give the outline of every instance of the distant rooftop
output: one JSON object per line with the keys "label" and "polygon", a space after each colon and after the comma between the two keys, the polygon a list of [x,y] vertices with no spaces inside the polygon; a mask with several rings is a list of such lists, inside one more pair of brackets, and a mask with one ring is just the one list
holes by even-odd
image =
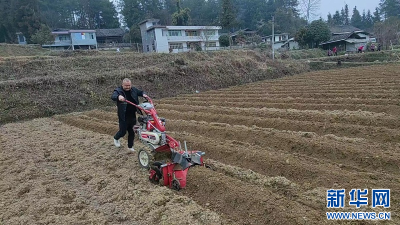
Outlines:
{"label": "distant rooftop", "polygon": [[96,29],[96,36],[98,37],[102,37],[119,36],[124,36],[125,32],[126,33],[124,29],[120,28],[115,28],[113,29]]}
{"label": "distant rooftop", "polygon": [[362,30],[353,26],[349,25],[334,25],[330,27],[330,30],[332,34],[345,33],[351,33],[357,31],[362,31]]}

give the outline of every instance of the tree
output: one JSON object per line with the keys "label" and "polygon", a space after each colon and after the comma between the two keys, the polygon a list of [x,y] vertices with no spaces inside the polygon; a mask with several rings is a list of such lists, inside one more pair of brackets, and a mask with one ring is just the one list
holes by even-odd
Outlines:
{"label": "tree", "polygon": [[172,16],[172,21],[173,25],[180,26],[184,26],[188,25],[190,16],[189,15],[190,9],[188,8],[182,9],[180,5],[180,0],[177,0],[176,4],[177,6],[177,10]]}
{"label": "tree", "polygon": [[308,24],[310,22],[311,18],[317,16],[318,11],[320,7],[321,1],[319,0],[300,0],[300,6]]}
{"label": "tree", "polygon": [[226,47],[230,46],[230,39],[228,35],[221,35],[219,38],[219,42],[221,47]]}
{"label": "tree", "polygon": [[376,23],[381,21],[381,19],[379,9],[377,6],[375,9],[375,12],[373,14],[373,23]]}
{"label": "tree", "polygon": [[231,0],[222,0],[222,5],[221,22],[220,20],[221,26],[225,29],[229,29],[233,28],[236,24],[236,17],[235,13]]}
{"label": "tree", "polygon": [[377,38],[384,48],[388,48],[391,44],[395,44],[399,43],[399,39],[398,30],[400,30],[400,19],[397,17],[389,17],[391,18],[385,20],[382,22],[376,23],[374,27],[374,32]]}
{"label": "tree", "polygon": [[312,39],[309,35],[308,29],[304,27],[303,27],[296,33],[294,38],[296,42],[298,42],[301,48],[307,48],[312,41]]}
{"label": "tree", "polygon": [[37,44],[43,45],[44,44],[49,44],[54,42],[54,37],[51,33],[51,29],[46,25],[45,24],[41,24],[41,28],[33,35],[32,35],[31,39],[32,43]]}
{"label": "tree", "polygon": [[314,20],[310,25],[308,29],[308,35],[311,39],[312,37],[312,43],[313,41],[312,47],[317,46],[321,43],[330,39],[331,35],[331,34],[330,30],[328,26],[324,21],[320,20]]}
{"label": "tree", "polygon": [[381,8],[381,12],[384,16],[385,19],[387,19],[391,17],[396,17],[400,18],[400,1],[398,0],[381,0],[380,6]]}
{"label": "tree", "polygon": [[327,24],[330,26],[334,24],[334,22],[331,14],[329,13],[328,12],[327,19]]}
{"label": "tree", "polygon": [[344,21],[343,21],[345,25],[349,25],[350,24],[349,19],[349,9],[347,4],[345,4],[344,15]]}
{"label": "tree", "polygon": [[362,18],[359,12],[356,7],[356,5],[353,10],[353,14],[351,18],[351,25],[358,28],[362,27]]}
{"label": "tree", "polygon": [[15,22],[15,15],[17,8],[17,1],[1,0],[0,1],[0,42],[6,42],[13,43],[16,41],[15,34],[17,32],[17,28]]}
{"label": "tree", "polygon": [[38,1],[36,0],[20,0],[17,5],[16,18],[16,29],[23,33],[28,43],[31,42],[31,36],[39,30],[41,25],[39,8]]}
{"label": "tree", "polygon": [[337,10],[333,16],[332,18],[333,20],[333,24],[336,25],[341,25],[343,24],[342,20],[342,16],[341,18],[339,11]]}
{"label": "tree", "polygon": [[345,24],[346,17],[345,12],[346,11],[342,8],[340,13],[341,21],[342,24]]}
{"label": "tree", "polygon": [[373,21],[373,17],[370,10],[368,10],[366,15],[366,19],[365,24],[366,24],[366,28],[372,28],[374,23]]}
{"label": "tree", "polygon": [[307,27],[302,28],[297,32],[295,36],[295,40],[299,43],[299,45],[303,47],[307,47],[308,46],[312,48],[319,45],[322,42],[329,40],[331,34],[328,26],[323,20],[319,19],[320,20],[315,20],[311,22],[311,24]]}
{"label": "tree", "polygon": [[125,24],[129,27],[132,27],[133,25],[137,26],[138,23],[146,18],[145,13],[141,0],[121,0],[120,4],[121,10],[121,14],[123,15]]}

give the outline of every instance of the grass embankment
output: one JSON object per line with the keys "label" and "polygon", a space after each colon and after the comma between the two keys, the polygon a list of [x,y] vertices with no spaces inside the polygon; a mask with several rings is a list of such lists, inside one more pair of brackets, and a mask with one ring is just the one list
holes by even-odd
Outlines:
{"label": "grass embankment", "polygon": [[40,45],[28,45],[8,44],[0,43],[0,60],[2,56],[3,57],[16,57],[29,56],[33,56],[48,55],[50,51],[48,49],[44,49],[39,46]]}
{"label": "grass embankment", "polygon": [[87,110],[112,105],[110,98],[113,89],[126,77],[130,78],[135,86],[144,90],[153,98],[169,97],[181,94],[220,88],[262,80],[277,78],[310,70],[308,64],[291,61],[278,61],[273,62],[264,55],[253,51],[220,51],[218,52],[204,52],[177,54],[150,54],[95,52],[68,55],[62,54],[58,56],[46,57],[41,56],[24,58],[18,58],[9,57],[0,61],[0,123],[12,122],[17,120],[34,118],[69,112]]}
{"label": "grass embankment", "polygon": [[400,56],[399,52],[393,51],[380,51],[378,52],[355,53],[351,54],[343,55],[327,57],[328,56],[313,59],[309,59],[310,63],[310,68],[313,70],[325,70],[330,69],[343,68],[363,66],[369,66],[386,64],[391,63],[398,63],[400,60]]}

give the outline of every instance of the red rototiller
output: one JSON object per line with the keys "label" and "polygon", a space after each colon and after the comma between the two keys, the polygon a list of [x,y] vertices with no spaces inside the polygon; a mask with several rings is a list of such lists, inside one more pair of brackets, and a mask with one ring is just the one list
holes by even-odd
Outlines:
{"label": "red rototiller", "polygon": [[141,114],[138,118],[139,125],[134,125],[134,130],[137,135],[139,140],[143,143],[144,147],[138,150],[138,161],[141,167],[149,169],[149,178],[151,182],[179,190],[186,187],[186,178],[188,170],[190,167],[198,165],[203,166],[203,159],[202,157],[205,153],[201,151],[188,151],[187,149],[186,142],[184,142],[184,149],[183,151],[180,143],[166,133],[165,125],[166,119],[158,117],[158,116],[151,98],[146,97],[147,101],[138,105],[126,100],[126,102],[133,105],[139,109]]}

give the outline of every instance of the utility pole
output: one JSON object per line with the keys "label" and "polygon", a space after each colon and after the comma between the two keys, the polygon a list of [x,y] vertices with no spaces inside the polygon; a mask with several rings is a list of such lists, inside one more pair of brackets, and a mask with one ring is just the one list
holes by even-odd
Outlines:
{"label": "utility pole", "polygon": [[274,38],[275,40],[274,31],[274,16],[272,16],[272,40],[271,38],[272,42],[271,41],[272,45],[272,58],[274,61]]}

